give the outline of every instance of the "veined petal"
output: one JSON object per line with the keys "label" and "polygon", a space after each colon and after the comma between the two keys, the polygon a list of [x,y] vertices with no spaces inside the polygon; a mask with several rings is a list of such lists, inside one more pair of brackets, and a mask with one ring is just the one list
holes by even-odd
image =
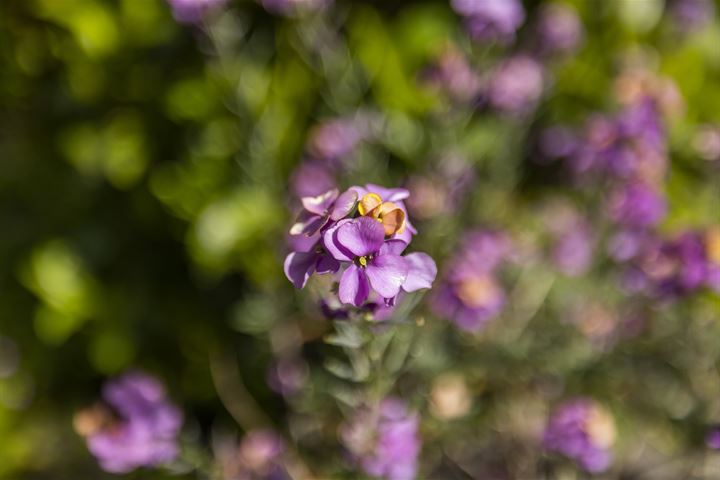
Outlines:
{"label": "veined petal", "polygon": [[343,219],[328,228],[323,235],[323,243],[325,248],[336,260],[343,261],[352,261],[354,257],[353,253],[345,247],[341,245],[337,237],[337,233],[340,227],[352,221],[351,219]]}
{"label": "veined petal", "polygon": [[337,231],[337,239],[339,244],[351,252],[356,256],[364,256],[379,251],[384,239],[384,228],[380,223],[373,219],[366,217],[361,217],[341,226]]}
{"label": "veined petal", "polygon": [[411,292],[422,289],[428,289],[432,287],[432,284],[437,274],[437,267],[434,260],[427,254],[420,252],[407,254],[404,258],[407,263],[409,268],[406,280],[402,286],[402,289],[408,292]]}
{"label": "veined petal", "polygon": [[284,271],[287,277],[295,287],[300,289],[304,287],[315,268],[318,255],[314,252],[291,252],[286,258],[284,264]]}
{"label": "veined petal", "polygon": [[303,197],[301,200],[304,208],[308,211],[316,214],[317,215],[324,215],[329,210],[339,193],[337,189],[332,189],[320,195],[312,197]]}
{"label": "veined petal", "polygon": [[384,298],[390,298],[397,295],[407,278],[409,268],[408,264],[403,257],[395,255],[377,255],[365,269],[368,279],[372,288]]}
{"label": "veined petal", "polygon": [[353,264],[351,264],[343,274],[340,280],[338,293],[340,301],[345,304],[352,304],[358,307],[364,303],[369,294],[369,287],[367,278],[364,271]]}
{"label": "veined petal", "polygon": [[330,218],[335,221],[339,220],[347,216],[353,209],[358,199],[358,194],[356,190],[350,189],[341,194],[337,199],[331,211]]}

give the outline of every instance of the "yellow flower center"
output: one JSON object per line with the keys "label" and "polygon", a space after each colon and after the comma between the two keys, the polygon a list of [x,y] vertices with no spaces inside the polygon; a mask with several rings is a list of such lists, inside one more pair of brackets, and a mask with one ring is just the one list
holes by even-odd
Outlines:
{"label": "yellow flower center", "polygon": [[706,250],[708,258],[710,261],[716,264],[720,264],[720,226],[716,226],[709,229],[706,235]]}
{"label": "yellow flower center", "polygon": [[383,225],[386,236],[390,236],[396,233],[402,233],[405,228],[405,212],[397,205],[393,202],[384,202],[379,195],[372,193],[367,193],[362,197],[358,203],[358,212],[363,216],[374,218]]}

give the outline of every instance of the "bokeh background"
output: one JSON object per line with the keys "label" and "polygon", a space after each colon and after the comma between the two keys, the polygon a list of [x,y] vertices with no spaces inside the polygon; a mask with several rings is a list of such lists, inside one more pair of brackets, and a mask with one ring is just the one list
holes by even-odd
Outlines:
{"label": "bokeh background", "polygon": [[[422,478],[584,478],[570,463],[546,459],[536,441],[550,407],[566,395],[590,395],[611,410],[618,430],[614,468],[605,478],[720,478],[720,461],[705,445],[705,434],[720,418],[720,299],[709,287],[663,298],[627,291],[621,264],[609,257],[606,240],[615,229],[604,214],[612,188],[603,180],[578,180],[563,158],[564,139],[582,131],[592,115],[615,115],[642,94],[661,105],[667,168],[657,186],[668,207],[652,234],[669,239],[688,231],[708,232],[720,224],[720,27],[717,4],[684,0],[561,1],[577,14],[581,28],[569,46],[549,52],[537,25],[546,2],[524,1],[525,17],[516,35],[507,41],[472,39],[460,14],[442,1],[302,2],[291,8],[277,2],[230,1],[193,21],[173,17],[172,6],[161,0],[3,0],[0,13],[0,479],[106,479],[73,429],[73,413],[97,399],[103,380],[130,368],[141,368],[161,378],[185,413],[185,441],[207,451],[216,430],[243,431],[268,422],[296,447],[317,478],[358,478],[345,464],[335,431],[363,379],[348,371],[339,348],[322,341],[335,327],[321,313],[311,289],[297,292],[282,273],[287,230],[298,210],[298,196],[335,184],[342,187],[370,182],[411,188],[411,217],[419,232],[413,246],[434,256],[441,271],[466,231],[481,228],[504,231],[512,240],[514,256],[501,275],[508,302],[479,332],[466,332],[428,308],[426,294],[395,337],[397,357],[384,367],[393,391],[423,414]],[[522,65],[498,83],[506,101],[493,99],[490,86],[503,61],[529,56],[542,73]],[[432,396],[444,386],[470,403],[460,420],[441,410]],[[593,231],[558,259],[552,255],[556,240],[566,231]],[[128,479],[195,478],[192,472],[145,471],[129,474]],[[278,364],[294,372],[287,386],[272,380]],[[588,250],[588,262],[562,263],[578,249]],[[704,4],[701,15],[683,15],[684,3]]]}

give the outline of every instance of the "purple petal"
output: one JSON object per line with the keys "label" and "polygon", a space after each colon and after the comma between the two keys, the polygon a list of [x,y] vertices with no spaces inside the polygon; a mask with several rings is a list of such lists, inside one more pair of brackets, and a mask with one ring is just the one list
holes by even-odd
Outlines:
{"label": "purple petal", "polygon": [[330,214],[330,218],[335,221],[339,220],[347,216],[355,206],[358,199],[358,191],[350,189],[343,193],[338,197]]}
{"label": "purple petal", "polygon": [[372,184],[367,184],[365,187],[368,192],[377,194],[381,197],[383,201],[387,201],[396,202],[400,200],[403,200],[408,198],[410,194],[408,190],[403,188],[386,188],[378,185]]}
{"label": "purple petal", "polygon": [[316,273],[321,274],[334,273],[338,271],[340,267],[340,263],[332,257],[327,255],[319,255],[316,265],[315,269]]}
{"label": "purple petal", "polygon": [[352,221],[349,219],[344,219],[329,227],[323,235],[323,243],[325,248],[336,260],[343,261],[353,261],[354,255],[348,249],[341,245],[337,237],[337,233],[340,227]]}
{"label": "purple petal", "polygon": [[308,211],[320,215],[324,215],[329,210],[339,193],[337,189],[332,189],[322,194],[314,197],[303,197],[301,200],[303,207]]}
{"label": "purple petal", "polygon": [[299,217],[295,224],[293,224],[289,232],[292,235],[301,235],[311,236],[318,232],[327,222],[327,217],[320,216],[307,212],[303,212]]}
{"label": "purple petal", "polygon": [[314,271],[317,260],[318,254],[314,252],[291,252],[286,258],[284,264],[284,271],[287,277],[295,287],[300,289],[304,287],[313,271]]}
{"label": "purple petal", "polygon": [[407,248],[407,243],[401,240],[397,239],[391,239],[384,242],[380,250],[380,255],[399,255]]}
{"label": "purple petal", "polygon": [[379,255],[372,260],[365,269],[368,278],[373,289],[384,298],[391,298],[395,296],[399,293],[401,287],[407,278],[409,267],[404,258],[396,255]]}
{"label": "purple petal", "polygon": [[437,274],[437,268],[435,262],[429,255],[419,252],[407,254],[404,258],[407,263],[409,268],[406,281],[402,286],[403,290],[410,292],[422,289],[428,289],[432,287],[432,284]]}
{"label": "purple petal", "polygon": [[364,271],[353,264],[351,264],[342,276],[339,285],[339,298],[341,302],[345,304],[349,303],[358,307],[362,305],[369,295],[369,287],[367,278]]}
{"label": "purple petal", "polygon": [[339,244],[351,252],[356,256],[364,256],[378,251],[382,245],[385,236],[383,225],[373,219],[366,217],[360,217],[340,227],[337,231],[337,239]]}

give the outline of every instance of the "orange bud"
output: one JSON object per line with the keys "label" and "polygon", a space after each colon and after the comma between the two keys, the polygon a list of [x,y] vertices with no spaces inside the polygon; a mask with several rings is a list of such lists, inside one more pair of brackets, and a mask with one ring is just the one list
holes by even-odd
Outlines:
{"label": "orange bud", "polygon": [[358,212],[363,216],[370,215],[376,218],[380,215],[380,211],[376,208],[383,204],[382,203],[382,199],[379,195],[372,193],[367,193],[362,197],[358,203]]}
{"label": "orange bud", "polygon": [[380,207],[380,217],[387,237],[396,233],[403,233],[405,226],[405,212],[392,202],[384,202]]}

